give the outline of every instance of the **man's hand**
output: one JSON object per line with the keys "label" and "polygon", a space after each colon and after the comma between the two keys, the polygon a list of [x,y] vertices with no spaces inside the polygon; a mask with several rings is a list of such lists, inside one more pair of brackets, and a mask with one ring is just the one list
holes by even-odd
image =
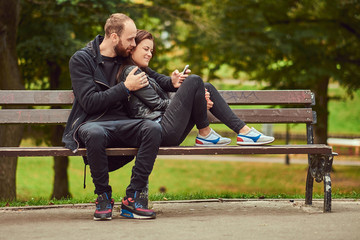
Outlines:
{"label": "man's hand", "polygon": [[180,73],[177,69],[173,72],[172,73],[171,78],[173,86],[175,87],[173,88],[179,88],[184,80],[188,77],[190,72],[192,71],[189,69],[186,70],[186,74],[185,72],[184,74]]}
{"label": "man's hand", "polygon": [[128,75],[124,83],[124,84],[129,91],[135,91],[140,89],[148,85],[149,83],[149,82],[145,73],[146,72],[142,72],[139,74],[135,75],[135,73],[138,69],[138,67],[135,67]]}
{"label": "man's hand", "polygon": [[205,98],[207,102],[207,110],[211,109],[212,108],[214,104],[210,99],[210,94],[206,88],[205,89]]}

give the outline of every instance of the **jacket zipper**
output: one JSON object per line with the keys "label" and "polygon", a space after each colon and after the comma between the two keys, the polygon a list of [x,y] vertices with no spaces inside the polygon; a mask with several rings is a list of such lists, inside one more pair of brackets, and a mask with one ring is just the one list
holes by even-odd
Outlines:
{"label": "jacket zipper", "polygon": [[[73,138],[77,144],[77,147],[74,151],[73,149],[73,153],[79,152],[78,151],[78,150],[80,146],[79,142],[76,138],[75,135],[79,128],[83,125],[88,122],[92,122],[96,121],[102,117],[107,111],[107,110],[101,114],[98,118],[88,121],[81,123],[76,129],[73,134]],[[96,83],[101,84],[107,87],[107,88],[111,88],[109,86],[99,81],[95,80]],[[72,124],[74,125],[78,119]]]}
{"label": "jacket zipper", "polygon": [[75,136],[76,133],[80,127],[86,123],[91,122],[97,121],[99,119],[106,113],[106,111],[102,113],[98,118],[88,121],[85,122],[80,124],[76,129],[73,134],[73,138],[76,142],[77,143],[77,147],[74,151],[73,149],[73,153],[76,153],[78,150],[80,146],[78,145],[80,145],[78,141]]}

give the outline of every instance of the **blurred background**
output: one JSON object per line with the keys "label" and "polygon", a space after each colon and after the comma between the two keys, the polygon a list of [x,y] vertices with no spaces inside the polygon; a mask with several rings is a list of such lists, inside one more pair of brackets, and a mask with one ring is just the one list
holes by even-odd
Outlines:
{"label": "blurred background", "polygon": [[[83,47],[97,35],[103,35],[103,28],[105,21],[112,13],[119,12],[127,14],[135,21],[137,28],[150,31],[156,37],[156,53],[149,67],[168,76],[175,69],[181,70],[188,63],[193,73],[202,76],[205,81],[211,82],[220,89],[250,90],[255,89],[310,89],[315,93],[316,101],[317,123],[315,127],[315,143],[327,143],[328,138],[353,140],[360,137],[360,1],[356,0],[198,0],[49,0],[20,0],[14,1],[0,0],[0,89],[72,89],[68,69],[68,62],[73,53]],[[62,145],[61,140],[63,126],[55,126],[50,129],[39,126],[32,126],[6,131],[0,126],[0,142],[1,146],[22,145]],[[77,190],[70,191],[68,178],[69,158],[56,158],[53,165],[54,170],[43,167],[50,176],[45,179],[59,179],[50,183],[50,191],[38,197],[48,197],[58,199],[71,197]],[[285,142],[286,135],[290,136],[290,142],[306,142],[305,127],[296,125],[278,125],[274,126],[255,126],[266,132],[274,135],[280,143]],[[16,174],[21,179],[17,186],[6,186],[1,188],[0,199],[30,199],[35,190],[25,188],[30,176],[24,171]],[[3,171],[1,177],[15,177],[16,169],[32,169],[31,174],[40,174],[45,170],[35,173],[38,162],[23,168],[23,160],[1,161],[0,167]],[[356,158],[356,147],[338,147],[337,151]],[[225,135],[233,136],[225,127],[220,126],[216,130]],[[360,192],[358,182],[348,192]],[[193,145],[193,134],[183,144]],[[155,193],[162,184],[159,179],[159,185],[154,188]],[[360,175],[358,168],[353,175]],[[24,160],[27,164],[32,160]],[[255,191],[265,191],[261,188]]]}

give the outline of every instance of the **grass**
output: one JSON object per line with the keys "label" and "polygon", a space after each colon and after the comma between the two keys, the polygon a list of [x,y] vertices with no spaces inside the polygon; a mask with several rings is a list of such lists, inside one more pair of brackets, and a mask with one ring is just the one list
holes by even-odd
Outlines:
{"label": "grass", "polygon": [[[213,198],[304,198],[306,174],[306,165],[287,165],[276,163],[254,163],[192,160],[174,160],[162,157],[156,161],[153,172],[150,178],[150,187],[149,192],[151,200],[207,199]],[[53,160],[48,157],[28,157],[19,159],[19,164],[17,172],[17,202],[0,202],[0,207],[7,206],[85,203],[94,202],[96,197],[93,193],[94,189],[88,167],[87,170],[87,188],[83,190],[83,165],[81,157],[71,157],[69,171],[70,191],[73,195],[72,199],[54,200],[49,200],[52,190],[53,168]],[[360,198],[360,167],[336,166],[332,176],[332,189],[334,198]],[[131,170],[133,163],[120,170],[110,173],[110,179],[116,201],[118,201],[123,197],[130,178]],[[314,198],[323,198],[323,183],[314,183]],[[160,191],[166,188],[166,194]]]}

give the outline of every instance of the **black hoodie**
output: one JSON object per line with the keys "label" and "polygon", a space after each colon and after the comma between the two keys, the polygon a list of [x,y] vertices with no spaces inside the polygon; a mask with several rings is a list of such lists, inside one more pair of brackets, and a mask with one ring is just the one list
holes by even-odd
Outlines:
{"label": "black hoodie", "polygon": [[[129,94],[123,82],[120,83],[112,87],[110,87],[108,82],[101,69],[101,65],[103,61],[100,53],[99,46],[104,39],[102,36],[98,35],[94,40],[88,43],[86,47],[76,52],[70,59],[69,64],[70,75],[72,83],[72,87],[75,97],[72,109],[68,119],[62,140],[65,144],[65,147],[75,152],[80,146],[77,137],[77,131],[81,125],[88,121],[96,121],[106,114],[107,110],[114,106],[119,106],[123,101],[127,101]],[[160,74],[150,69],[150,74],[153,78],[171,82],[170,77]],[[124,114],[120,115],[118,119],[124,119],[128,118],[125,108],[124,109]]]}

